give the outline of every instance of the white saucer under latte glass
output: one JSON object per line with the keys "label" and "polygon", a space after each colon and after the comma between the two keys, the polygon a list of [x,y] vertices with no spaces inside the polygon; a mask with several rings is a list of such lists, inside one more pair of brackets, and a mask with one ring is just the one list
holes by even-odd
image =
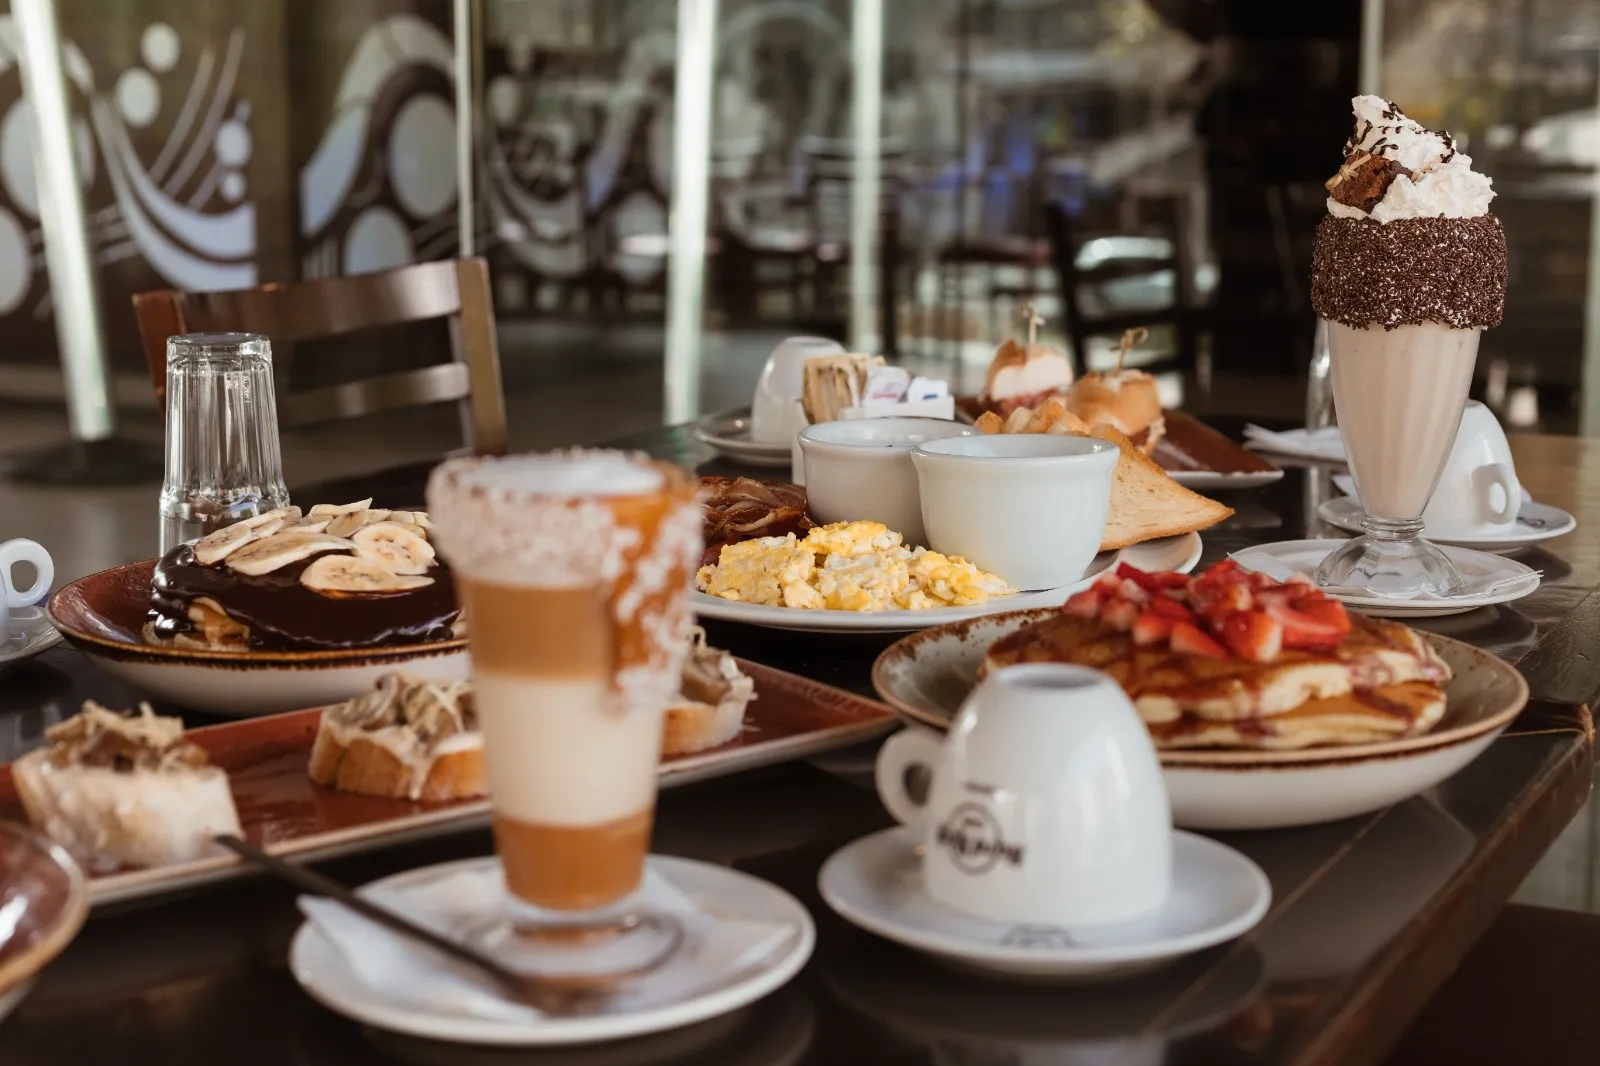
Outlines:
{"label": "white saucer under latte glass", "polygon": [[[674,916],[686,932],[683,945],[662,967],[618,987],[615,996],[579,1013],[547,1014],[506,998],[493,986],[454,968],[437,956],[326,899],[301,899],[307,919],[291,943],[290,966],[297,981],[319,1002],[353,1019],[385,1029],[438,1040],[497,1045],[559,1045],[615,1040],[683,1026],[733,1011],[774,991],[799,971],[811,954],[816,934],[809,913],[796,899],[776,886],[719,865],[651,855],[642,892],[654,907]],[[369,884],[359,894],[449,937],[470,939],[470,928],[503,905],[504,879],[497,858],[490,856],[409,871]]]}

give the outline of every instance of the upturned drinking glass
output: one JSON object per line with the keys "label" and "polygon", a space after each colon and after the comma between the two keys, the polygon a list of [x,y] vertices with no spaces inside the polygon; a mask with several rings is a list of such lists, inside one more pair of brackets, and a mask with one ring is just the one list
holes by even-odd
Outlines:
{"label": "upturned drinking glass", "polygon": [[167,340],[166,472],[160,498],[161,552],[236,521],[289,504],[282,468],[270,342],[263,336],[238,332],[178,335]]}

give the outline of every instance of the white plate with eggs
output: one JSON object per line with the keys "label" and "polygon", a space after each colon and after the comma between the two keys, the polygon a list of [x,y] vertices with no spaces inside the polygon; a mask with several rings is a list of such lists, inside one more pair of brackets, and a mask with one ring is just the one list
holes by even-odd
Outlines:
{"label": "white plate with eggs", "polygon": [[1202,542],[1198,533],[1187,534],[1154,540],[1117,551],[1098,554],[1080,580],[1058,588],[993,597],[982,604],[920,610],[889,609],[872,611],[814,610],[752,604],[713,597],[697,591],[692,596],[694,611],[701,618],[802,632],[827,633],[906,633],[987,615],[1022,609],[1060,606],[1073,594],[1089,586],[1099,573],[1122,562],[1147,572],[1190,572],[1202,557]]}

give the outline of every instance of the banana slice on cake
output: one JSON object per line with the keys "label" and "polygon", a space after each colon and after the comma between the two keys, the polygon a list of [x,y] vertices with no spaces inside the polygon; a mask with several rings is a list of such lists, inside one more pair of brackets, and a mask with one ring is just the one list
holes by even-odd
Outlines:
{"label": "banana slice on cake", "polygon": [[195,542],[194,551],[195,560],[203,565],[214,565],[254,540],[259,540],[276,533],[286,525],[299,520],[301,515],[300,508],[292,506],[274,509],[216,530]]}
{"label": "banana slice on cake", "polygon": [[329,595],[352,594],[377,594],[407,591],[433,585],[434,578],[412,575],[402,575],[373,560],[356,556],[330,555],[317,559],[302,572],[300,580],[303,585],[316,592]]}
{"label": "banana slice on cake", "polygon": [[259,576],[319,553],[355,547],[351,540],[322,533],[311,533],[295,530],[276,533],[235,551],[227,559],[229,567],[239,573],[251,576]]}
{"label": "banana slice on cake", "polygon": [[308,517],[333,517],[359,511],[365,511],[371,508],[372,498],[367,499],[344,505],[320,504],[313,506]]}
{"label": "banana slice on cake", "polygon": [[355,546],[354,553],[356,557],[374,562],[399,575],[416,575],[424,573],[434,562],[435,550],[415,525],[390,521],[384,521],[368,525],[353,533],[350,538]]}

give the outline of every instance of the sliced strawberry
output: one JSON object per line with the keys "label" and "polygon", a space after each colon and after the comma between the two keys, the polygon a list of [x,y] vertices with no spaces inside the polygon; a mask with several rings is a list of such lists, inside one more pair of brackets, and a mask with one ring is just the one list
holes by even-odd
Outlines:
{"label": "sliced strawberry", "polygon": [[1124,631],[1131,629],[1139,613],[1139,607],[1132,603],[1120,600],[1110,600],[1102,607],[1099,617],[1106,624],[1116,629]]}
{"label": "sliced strawberry", "polygon": [[1337,631],[1341,639],[1349,634],[1351,627],[1351,621],[1344,605],[1340,602],[1318,593],[1312,596],[1303,596],[1292,603],[1294,610],[1320,624],[1327,626]]}
{"label": "sliced strawberry", "polygon": [[1109,591],[1119,590],[1122,580],[1112,569],[1102,572],[1097,578],[1093,587]]}
{"label": "sliced strawberry", "polygon": [[1214,588],[1236,583],[1244,580],[1243,573],[1235,560],[1227,558],[1190,579],[1189,586],[1193,588]]}
{"label": "sliced strawberry", "polygon": [[1232,584],[1209,589],[1196,594],[1195,610],[1215,627],[1232,614],[1250,611],[1254,606],[1254,598],[1249,588],[1242,584]]}
{"label": "sliced strawberry", "polygon": [[1142,647],[1162,644],[1167,640],[1171,633],[1175,623],[1175,619],[1155,612],[1148,608],[1138,615],[1132,626],[1132,636],[1135,644]]}
{"label": "sliced strawberry", "polygon": [[1193,612],[1182,602],[1163,596],[1157,596],[1145,607],[1145,611],[1176,620],[1193,621],[1194,617]]}
{"label": "sliced strawberry", "polygon": [[1170,646],[1176,652],[1219,659],[1226,659],[1228,654],[1225,648],[1209,635],[1194,625],[1186,622],[1175,622],[1170,638]]}
{"label": "sliced strawberry", "polygon": [[1161,585],[1167,590],[1186,589],[1189,583],[1189,575],[1174,571],[1169,571],[1152,575],[1157,581]]}
{"label": "sliced strawberry", "polygon": [[1123,599],[1136,604],[1144,604],[1152,598],[1152,592],[1144,586],[1130,579],[1125,579],[1121,582],[1118,595]]}
{"label": "sliced strawberry", "polygon": [[1277,619],[1263,612],[1253,611],[1236,613],[1228,617],[1219,628],[1219,634],[1230,651],[1239,657],[1250,661],[1267,662],[1275,660],[1282,648],[1284,629]]}
{"label": "sliced strawberry", "polygon": [[1337,616],[1330,610],[1317,604],[1308,604],[1310,612],[1285,604],[1268,604],[1265,611],[1280,623],[1283,630],[1282,643],[1285,648],[1324,649],[1337,646],[1349,632],[1350,623],[1340,604],[1335,601],[1325,601],[1339,610]]}
{"label": "sliced strawberry", "polygon": [[1072,596],[1063,606],[1063,612],[1081,618],[1092,619],[1097,617],[1105,599],[1103,591],[1096,587],[1091,587]]}
{"label": "sliced strawberry", "polygon": [[1159,592],[1163,585],[1156,575],[1141,570],[1125,562],[1118,564],[1116,571],[1117,575],[1126,581],[1131,581],[1148,592],[1153,593]]}

